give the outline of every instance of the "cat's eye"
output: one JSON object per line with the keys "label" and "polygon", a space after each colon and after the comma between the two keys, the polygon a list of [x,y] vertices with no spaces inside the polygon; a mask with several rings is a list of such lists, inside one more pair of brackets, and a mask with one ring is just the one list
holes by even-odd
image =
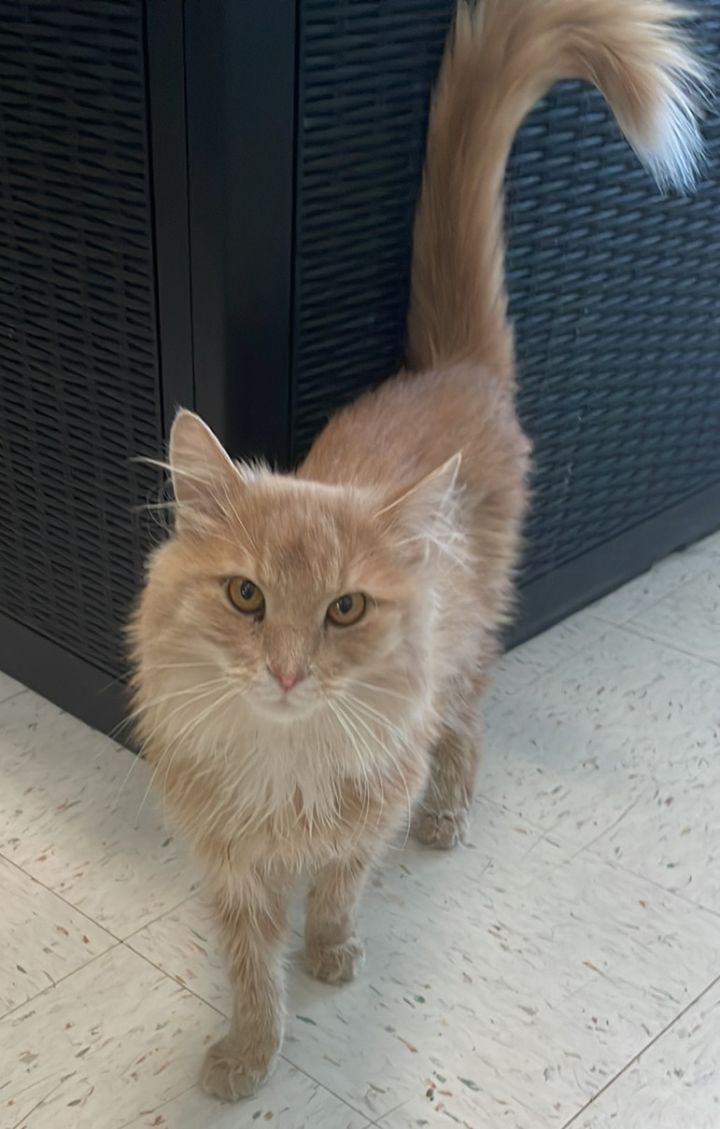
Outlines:
{"label": "cat's eye", "polygon": [[245,614],[258,616],[262,614],[265,604],[264,596],[261,589],[249,579],[240,577],[230,578],[227,584],[227,594],[230,601],[236,609]]}
{"label": "cat's eye", "polygon": [[367,597],[361,593],[344,594],[329,606],[327,616],[330,621],[337,626],[351,626],[357,623],[365,614],[367,607]]}

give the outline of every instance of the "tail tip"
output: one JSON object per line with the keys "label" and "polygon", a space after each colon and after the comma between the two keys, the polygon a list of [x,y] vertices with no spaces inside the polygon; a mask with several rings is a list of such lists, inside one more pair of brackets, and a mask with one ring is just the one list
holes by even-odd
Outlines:
{"label": "tail tip", "polygon": [[705,163],[707,155],[699,124],[699,107],[686,97],[678,98],[677,94],[667,93],[660,101],[656,110],[652,140],[647,143],[637,145],[638,154],[653,176],[660,189],[664,192],[674,189],[682,193],[690,193],[695,189]]}

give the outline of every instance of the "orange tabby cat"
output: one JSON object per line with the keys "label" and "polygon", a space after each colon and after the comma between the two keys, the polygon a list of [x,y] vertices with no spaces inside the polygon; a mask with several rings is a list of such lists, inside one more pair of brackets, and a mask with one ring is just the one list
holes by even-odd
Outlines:
{"label": "orange tabby cat", "polygon": [[690,85],[704,76],[673,23],[682,11],[655,0],[486,0],[473,10],[461,2],[440,71],[430,120],[426,168],[415,228],[407,370],[334,417],[293,476],[232,462],[207,427],[192,413],[181,411],[172,428],[169,462],[176,500],[175,533],[150,559],[147,583],[132,623],[137,731],[173,820],[189,836],[207,872],[227,952],[235,1005],[231,1031],[207,1053],[205,1089],[228,1099],[252,1093],[262,1082],[280,1049],[283,1025],[282,944],[288,896],[300,872],[312,874],[306,925],[306,964],[312,975],[332,983],[352,979],[364,955],[356,930],[357,903],[370,867],[392,835],[407,827],[414,804],[416,833],[425,844],[450,848],[466,831],[477,759],[480,697],[500,625],[508,614],[525,502],[529,447],[515,415],[512,337],[503,278],[502,193],[505,164],[515,132],[532,105],[558,79],[577,76],[603,90],[628,138],[661,183],[691,184],[700,146]]}

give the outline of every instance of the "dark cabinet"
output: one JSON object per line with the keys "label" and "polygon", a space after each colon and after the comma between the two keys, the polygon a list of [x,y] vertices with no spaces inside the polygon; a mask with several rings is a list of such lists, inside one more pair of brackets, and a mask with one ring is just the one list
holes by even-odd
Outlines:
{"label": "dark cabinet", "polygon": [[[161,530],[137,509],[157,497],[158,475],[133,457],[158,453],[177,403],[196,407],[237,455],[263,453],[285,465],[300,457],[332,409],[396,370],[402,359],[412,214],[421,170],[428,97],[451,12],[451,0],[98,0],[0,0],[0,645],[0,666],[92,723],[108,729],[122,711],[123,623],[140,578],[144,553]],[[536,446],[536,470],[516,640],[535,632],[720,524],[720,130],[715,107],[707,115],[708,163],[696,196],[660,198],[594,92],[569,82],[532,113],[515,144],[508,181],[508,269],[518,345],[522,416]],[[698,36],[712,62],[720,51],[720,0],[699,4]]]}

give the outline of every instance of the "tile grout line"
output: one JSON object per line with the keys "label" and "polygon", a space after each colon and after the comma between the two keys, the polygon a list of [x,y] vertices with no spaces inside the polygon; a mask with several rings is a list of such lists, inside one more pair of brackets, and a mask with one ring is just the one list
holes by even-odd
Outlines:
{"label": "tile grout line", "polygon": [[[78,967],[60,977],[51,984],[0,1016],[0,1023],[13,1014],[54,990],[58,985],[81,971],[113,950],[122,947],[152,967],[173,984],[185,991],[225,1020],[229,1022],[229,1015],[193,990],[128,943],[131,939],[166,915],[172,913],[196,895],[189,894],[175,905],[122,938],[87,914],[43,882],[30,874],[16,862],[0,852],[0,857],[31,882],[35,882],[47,892],[56,897],[68,907],[108,935],[114,942],[101,952],[91,957]],[[353,1112],[367,1119],[367,1113],[355,1107],[281,1052],[280,1056],[287,1065],[301,1073]],[[386,1117],[405,1102],[400,1102],[381,1116]],[[368,1119],[369,1125],[375,1125],[376,1121]]]}
{"label": "tile grout line", "polygon": [[[145,954],[139,952],[124,940],[119,943],[159,972],[175,985],[188,993],[207,1006],[226,1021],[230,1023],[230,1016],[216,1005],[200,995],[184,982],[180,982],[177,978],[157,964]],[[370,1126],[377,1123],[368,1118],[367,1112],[360,1109],[350,1103],[303,1067],[289,1057],[282,1049],[278,1057],[284,1061],[288,1066],[302,1074],[324,1091],[333,1097],[349,1110],[367,1119]],[[405,1102],[400,1102],[381,1116],[386,1117]]]}
{"label": "tile grout line", "polygon": [[89,914],[41,879],[36,877],[0,850],[0,859],[8,863],[25,876],[29,881],[37,883],[46,891],[56,897],[72,910],[109,935],[118,943],[123,944],[128,940],[144,930],[155,924],[165,916],[173,913],[196,895],[196,891],[191,891],[177,902],[135,928],[125,936],[121,936]]}
{"label": "tile grout line", "polygon": [[[10,865],[32,883],[35,883],[60,901],[71,910],[112,938],[116,945],[109,945],[105,952],[109,951],[117,945],[122,943],[122,938],[119,937],[110,929],[99,922],[40,879],[35,877],[28,871],[0,850],[0,859]],[[96,954],[99,956],[104,954]]]}
{"label": "tile grout line", "polygon": [[16,1005],[0,1016],[0,1025],[16,1013],[24,1008],[29,1007],[41,998],[55,990],[57,986],[81,972],[122,945],[120,941],[114,938],[114,943],[104,950],[87,959],[83,964],[59,977],[54,982],[33,995],[23,1002]]}
{"label": "tile grout line", "polygon": [[18,690],[13,692],[7,697],[0,700],[0,709],[6,704],[16,698],[23,694],[31,693],[28,687],[23,687]]}
{"label": "tile grout line", "polygon": [[[285,1052],[281,1050],[278,1057],[282,1059],[288,1066],[302,1074],[326,1093],[330,1094],[334,1098],[350,1111],[366,1119],[368,1125],[375,1126],[377,1121],[369,1118],[367,1112],[360,1109],[352,1104],[304,1068],[297,1065],[294,1061],[289,1058]],[[389,1115],[387,1114],[393,1112],[406,1102],[400,1102],[385,1114],[382,1114],[382,1118]]]}
{"label": "tile grout line", "polygon": [[166,916],[174,913],[188,902],[197,896],[196,890],[192,890],[187,894],[181,900],[164,910],[138,927],[134,928],[125,936],[119,939],[122,943],[126,943],[148,928],[156,924]]}
{"label": "tile grout line", "polygon": [[652,642],[673,652],[693,659],[698,662],[708,664],[715,668],[720,667],[720,662],[714,659],[696,653],[678,646],[676,644],[668,642],[665,638],[659,638],[635,625],[633,621],[629,621],[619,629],[641,639]]}
{"label": "tile grout line", "polygon": [[[675,595],[682,589],[703,575],[704,570],[700,568],[697,574],[684,579],[673,585],[657,599],[652,599],[642,611],[634,612],[622,623],[615,622],[607,619],[601,614],[593,612],[596,618],[617,627],[623,627],[637,615],[643,614],[654,609],[669,596]],[[626,587],[643,577],[650,578],[653,566],[648,570],[607,593],[599,602],[606,599],[610,599]],[[654,563],[659,565],[673,558],[677,554],[671,553]],[[707,572],[711,571],[712,566],[708,565]],[[587,606],[589,610],[595,605],[591,604]]]}
{"label": "tile grout line", "polygon": [[[229,1016],[219,1008],[162,968],[148,957],[133,948],[123,940],[105,930],[113,939],[114,943],[107,948],[91,957],[78,967],[60,977],[48,986],[9,1010],[0,1017],[0,1024],[20,1010],[31,1005],[45,995],[49,994],[60,984],[74,976],[105,956],[110,952],[119,948],[124,948],[153,968],[176,987],[187,993],[206,1006],[225,1021],[229,1023]],[[302,1074],[322,1090],[334,1098],[350,1111],[366,1118],[368,1125],[376,1126],[376,1121],[368,1119],[366,1112],[355,1107],[313,1075],[287,1057],[284,1053],[280,1052],[279,1057],[291,1068]],[[196,1082],[160,1105],[173,1101],[194,1089],[198,1082]],[[4,859],[27,877],[33,879],[12,860]],[[76,909],[71,903],[64,903],[95,924],[94,920]],[[405,1103],[401,1102],[391,1108],[383,1117],[387,1116]],[[126,1122],[121,1129],[125,1129],[136,1122],[134,1117],[130,1122]],[[55,892],[39,882],[50,894]],[[135,932],[142,932],[141,928]]]}
{"label": "tile grout line", "polygon": [[655,888],[669,897],[679,899],[687,906],[711,915],[715,917],[720,917],[720,910],[690,898],[686,895],[676,890],[672,890],[662,885],[658,880],[631,868],[615,860],[604,857],[594,846],[602,836],[595,838],[578,853],[588,852],[592,857],[601,862],[640,880],[647,882]]}
{"label": "tile grout line", "polygon": [[30,881],[38,884],[47,892],[60,900],[69,908],[113,938],[115,942],[122,943],[123,939],[106,926],[92,917],[42,880],[34,876],[27,870],[0,850],[0,859],[10,864]]}
{"label": "tile grout line", "polygon": [[484,697],[486,705],[489,697],[492,705],[498,707],[533,688],[539,680],[554,674],[567,663],[584,655],[586,651],[600,643],[610,632],[618,626],[596,616],[592,611],[592,605],[588,605],[561,621],[509,651],[501,652],[498,663],[518,652],[527,644],[540,641],[548,634],[576,616],[585,616],[594,620],[604,629],[595,639],[585,642],[579,647],[564,655],[555,663],[549,666],[543,666],[528,682],[514,690],[503,692],[501,689],[499,697],[492,699],[493,689],[502,685],[502,677],[492,665],[489,669],[491,678],[489,694]]}
{"label": "tile grout line", "polygon": [[[625,817],[642,799],[642,792],[608,827],[584,844],[578,847],[566,840],[562,833],[558,834],[557,829],[562,823],[557,823],[542,835],[542,839],[548,840],[563,849],[572,850],[564,861],[571,862],[586,853],[598,862],[615,870],[647,883],[668,897],[680,900],[687,906],[715,917],[720,917],[720,910],[699,901],[695,901],[679,891],[669,889],[657,880],[614,859],[606,857],[596,848],[622,821]],[[648,784],[654,784],[653,779],[648,779]],[[553,869],[564,864],[559,862]]]}
{"label": "tile grout line", "polygon": [[377,1127],[377,1129],[383,1129],[382,1124],[386,1119],[409,1103],[411,1099],[407,1098],[392,1107],[378,1118],[369,1122],[372,1127]]}
{"label": "tile grout line", "polygon": [[117,1127],[117,1129],[130,1129],[138,1124],[138,1117],[150,1116],[155,1113],[165,1105],[167,1105],[183,1097],[194,1089],[197,1083],[193,1083],[175,1095],[161,1102],[149,1110],[141,1110],[137,1116]]}
{"label": "tile grout line", "polygon": [[[225,1012],[172,975],[148,957],[121,940],[120,944],[154,968],[169,980],[176,986],[187,992],[214,1011],[220,1017],[227,1022],[231,1021],[229,1014]],[[354,1113],[367,1118],[367,1114],[363,1111],[352,1105],[324,1083],[291,1059],[282,1049],[278,1056],[285,1064],[303,1075]],[[388,1112],[393,1112],[403,1102],[393,1108]],[[369,1120],[369,1124],[376,1124]]]}
{"label": "tile grout line", "polygon": [[229,1015],[200,995],[195,991],[163,968],[145,954],[139,952],[125,941],[120,941],[120,945],[160,973],[176,987],[187,992],[196,999],[204,1004],[225,1020],[229,1022]]}
{"label": "tile grout line", "polygon": [[118,947],[123,947],[153,967],[178,987],[185,989],[196,998],[227,1019],[227,1016],[213,1005],[131,946],[127,941],[168,914],[172,913],[192,897],[192,893],[170,908],[132,932],[124,939],[83,911],[45,883],[33,876],[16,862],[0,851],[0,859],[6,862],[30,881],[36,883],[53,896],[57,898],[71,910],[105,933],[113,942],[100,952],[89,958],[81,965],[60,977],[51,984],[37,992],[22,1003],[15,1006],[0,1017],[0,1023],[20,1009],[50,992],[58,985]]}
{"label": "tile grout line", "polygon": [[665,1035],[679,1021],[709,992],[720,983],[720,975],[717,976],[691,1001],[655,1036],[638,1052],[595,1094],[563,1125],[561,1129],[568,1129],[607,1091]]}

